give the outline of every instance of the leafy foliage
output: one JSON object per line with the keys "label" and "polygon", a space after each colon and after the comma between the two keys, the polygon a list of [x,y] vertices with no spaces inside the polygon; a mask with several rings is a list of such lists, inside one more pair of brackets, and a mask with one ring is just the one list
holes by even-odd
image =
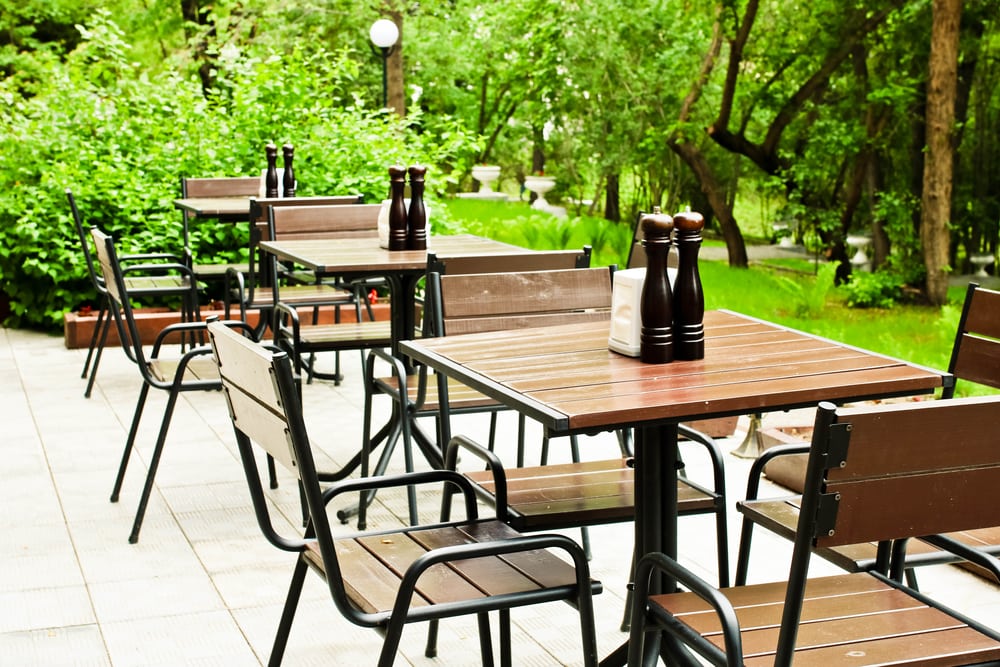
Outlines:
{"label": "leafy foliage", "polygon": [[[284,53],[226,50],[217,61],[218,94],[205,98],[197,79],[168,71],[151,75],[130,61],[126,38],[107,12],[97,12],[80,31],[84,39],[62,65],[53,68],[45,88],[26,101],[13,91],[0,88],[0,147],[7,160],[0,177],[0,288],[11,298],[11,324],[16,326],[61,327],[63,313],[92,299],[63,189],[72,187],[88,224],[98,225],[116,237],[124,251],[181,251],[180,213],[170,203],[179,195],[181,176],[259,175],[264,166],[263,148],[270,141],[295,145],[299,194],[359,193],[371,202],[383,199],[387,189],[386,167],[394,163],[431,165],[428,192],[432,198],[437,180],[448,164],[473,148],[468,134],[444,116],[431,120],[412,115],[405,124],[392,115],[369,109],[351,93],[358,64],[345,53],[294,49]],[[191,249],[199,261],[226,258],[245,244],[235,227],[206,224],[196,227]]]}
{"label": "leafy foliage", "polygon": [[861,271],[854,271],[849,281],[840,288],[846,295],[848,305],[857,308],[890,308],[899,300],[903,283],[897,275],[887,271],[879,271],[872,273]]}

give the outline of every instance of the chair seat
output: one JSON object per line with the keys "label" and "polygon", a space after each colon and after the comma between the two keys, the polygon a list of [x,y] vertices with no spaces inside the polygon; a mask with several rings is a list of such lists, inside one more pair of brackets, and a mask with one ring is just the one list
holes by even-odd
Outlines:
{"label": "chair seat", "polygon": [[[448,386],[449,411],[453,414],[465,411],[488,411],[492,406],[499,410],[507,410],[506,406],[468,386],[455,381],[449,381]],[[423,402],[418,408],[418,413],[438,413],[440,409],[440,402],[438,396],[438,386],[435,378],[429,377]],[[378,377],[373,381],[376,390],[395,396],[399,395],[399,383],[396,377]],[[411,404],[417,402],[419,389],[417,376],[413,376],[407,384],[407,393]]]}
{"label": "chair seat", "polygon": [[[770,498],[766,500],[737,502],[737,510],[749,519],[788,540],[793,540],[798,521],[801,496],[790,496],[781,498]],[[817,548],[814,552],[847,572],[860,572],[872,569],[876,564],[877,546],[874,542],[835,547]],[[911,541],[907,550],[908,557],[916,554],[929,555],[939,551],[933,547],[921,541]]]}
{"label": "chair seat", "polygon": [[[508,526],[496,520],[386,533],[372,533],[335,540],[345,586],[353,603],[366,614],[392,611],[402,575],[413,561],[433,549],[470,543],[509,539],[519,535]],[[412,599],[411,608],[479,600],[491,595],[523,593],[561,586],[575,587],[576,578],[573,566],[548,551],[537,550],[441,564],[432,569],[433,576],[423,576],[417,587],[418,598]],[[316,543],[311,543],[304,555],[315,569],[326,577],[322,556]],[[593,593],[601,592],[601,583],[593,581]]]}
{"label": "chair seat", "polygon": [[188,292],[191,288],[191,284],[189,279],[185,277],[175,276],[129,276],[127,273],[124,277],[124,284],[129,293],[135,296],[145,296],[147,292],[159,292],[163,290],[177,290],[180,292]]}
{"label": "chair seat", "polygon": [[[284,286],[280,288],[280,298],[282,302],[293,306],[335,305],[353,305],[354,296],[351,292],[325,284],[302,285]],[[271,288],[258,287],[254,289],[253,300],[247,303],[246,307],[250,309],[268,308],[274,304],[274,294]]]}
{"label": "chair seat", "polygon": [[[625,458],[505,469],[511,525],[519,531],[562,528],[624,521],[634,517],[634,471]],[[716,496],[684,480],[678,480],[678,510],[680,514],[687,514],[711,511],[717,503]],[[495,495],[496,487],[491,471],[483,470],[463,473],[491,498]]]}
{"label": "chair seat", "polygon": [[[205,355],[191,360],[185,369],[183,381],[187,383],[202,381],[220,381],[219,371],[211,355]],[[155,359],[147,363],[152,376],[163,382],[172,381],[179,364],[179,359]]]}
{"label": "chair seat", "polygon": [[[363,321],[361,322],[347,322],[335,324],[309,325],[301,327],[298,348],[300,352],[308,352],[312,347],[323,351],[333,351],[339,349],[350,350],[377,347],[389,347],[391,343],[391,321]],[[279,333],[290,337],[290,331],[283,329]],[[282,289],[282,299],[286,290]]]}
{"label": "chair seat", "polygon": [[249,273],[249,265],[246,261],[242,263],[197,264],[193,265],[192,270],[196,277],[210,279],[223,279],[229,271],[239,272],[245,274]]}
{"label": "chair seat", "polygon": [[[962,665],[1000,658],[1000,641],[981,632],[943,610],[932,607],[867,572],[808,579],[794,659],[795,666],[864,665],[885,664]],[[776,582],[720,590],[734,606],[741,629],[746,667],[773,665],[775,648],[785,600],[785,582]],[[718,618],[709,605],[694,593],[684,593],[650,596],[650,610],[659,614],[665,609],[700,635],[721,646],[721,634]],[[933,633],[915,639],[914,634]]]}

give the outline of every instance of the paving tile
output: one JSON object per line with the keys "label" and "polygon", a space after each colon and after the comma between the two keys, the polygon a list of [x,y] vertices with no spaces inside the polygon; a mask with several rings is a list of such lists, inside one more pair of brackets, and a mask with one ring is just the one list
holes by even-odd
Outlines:
{"label": "paving tile", "polygon": [[88,624],[19,632],[0,633],[0,653],[5,664],[14,665],[44,665],[48,667],[104,667],[112,664],[105,648],[99,627],[95,624]]}

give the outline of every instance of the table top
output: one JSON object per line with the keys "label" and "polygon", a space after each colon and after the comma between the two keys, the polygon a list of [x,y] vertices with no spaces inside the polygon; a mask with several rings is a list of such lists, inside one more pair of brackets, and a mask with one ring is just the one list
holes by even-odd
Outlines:
{"label": "table top", "polygon": [[269,241],[260,243],[262,249],[285,261],[289,261],[305,268],[323,273],[402,272],[422,272],[426,270],[428,253],[436,253],[442,256],[518,253],[527,252],[524,248],[472,235],[456,235],[452,236],[430,236],[427,250],[392,251],[379,247],[377,237]]}
{"label": "table top", "polygon": [[240,217],[244,220],[249,219],[249,207],[250,197],[242,196],[232,197],[194,197],[174,199],[174,207],[200,217],[236,218]]}
{"label": "table top", "polygon": [[954,380],[949,375],[729,311],[710,311],[705,314],[706,340],[705,359],[664,364],[649,364],[608,350],[609,322],[596,322],[425,339],[400,343],[403,353],[530,416],[557,433],[582,432],[720,416],[815,406],[820,401],[844,402],[927,393]]}

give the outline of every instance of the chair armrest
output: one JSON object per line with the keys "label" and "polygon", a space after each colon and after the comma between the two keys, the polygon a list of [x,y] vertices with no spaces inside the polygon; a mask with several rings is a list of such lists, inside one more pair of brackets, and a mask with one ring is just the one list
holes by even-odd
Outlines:
{"label": "chair armrest", "polygon": [[758,497],[760,482],[764,468],[771,460],[781,456],[785,456],[797,454],[808,454],[810,446],[807,442],[802,444],[793,444],[781,445],[770,448],[765,451],[756,459],[752,465],[748,475],[747,489],[745,497],[746,500],[756,500]]}
{"label": "chair armrest", "polygon": [[456,486],[462,492],[465,503],[467,520],[478,520],[478,512],[476,502],[476,496],[471,482],[461,474],[451,470],[431,470],[391,475],[384,475],[358,478],[339,482],[325,489],[323,493],[323,500],[326,505],[337,496],[347,493],[387,488],[436,483],[444,483]]}
{"label": "chair armrest", "polygon": [[[151,357],[156,358],[166,338],[172,334],[196,331],[207,331],[207,326],[208,322],[181,322],[166,326],[159,332],[154,342],[151,352]],[[242,330],[250,339],[259,342],[253,328],[244,322],[236,320],[226,320],[221,322],[231,328]],[[212,350],[207,346],[203,346],[190,351],[201,350]]]}
{"label": "chair armrest", "polygon": [[682,436],[692,443],[702,445],[705,449],[710,459],[713,472],[713,490],[725,489],[725,482],[724,459],[722,451],[715,439],[704,433],[684,424],[678,424],[678,434]]}
{"label": "chair armrest", "polygon": [[507,524],[509,520],[508,511],[507,488],[506,473],[502,463],[495,453],[483,447],[466,436],[458,435],[452,438],[446,446],[444,464],[446,470],[457,470],[459,451],[463,450],[474,455],[481,460],[485,462],[494,479],[495,485],[494,497],[495,501],[496,519]]}
{"label": "chair armrest", "polygon": [[671,635],[714,664],[735,666],[742,665],[743,655],[740,628],[735,610],[729,600],[716,588],[663,553],[655,552],[642,557],[637,564],[631,614],[633,620],[630,642],[629,664],[641,664],[643,630],[643,623],[636,621],[646,618],[646,606],[649,595],[650,578],[655,570],[662,571],[710,605],[718,616],[723,635],[725,651],[721,650],[684,623],[672,620],[665,623],[665,628]]}
{"label": "chair armrest", "polygon": [[183,257],[172,253],[138,253],[136,254],[130,254],[119,257],[119,263],[125,263],[134,261],[169,260],[175,263],[183,264]]}
{"label": "chair armrest", "polygon": [[[920,537],[921,540],[938,548],[947,551],[989,571],[993,576],[1000,580],[1000,561],[995,556],[945,535],[935,535]],[[893,553],[894,560],[897,554]]]}
{"label": "chair armrest", "polygon": [[[576,591],[583,591],[592,586],[598,587],[596,592],[600,592],[600,584],[591,581],[589,567],[584,550],[575,542],[566,536],[554,534],[520,535],[519,536],[501,540],[471,543],[437,548],[427,552],[416,559],[408,567],[401,580],[392,612],[393,616],[406,615],[415,620],[419,618],[420,610],[410,611],[412,599],[420,577],[427,570],[437,564],[483,557],[551,549],[559,549],[567,553],[573,562],[576,578]],[[584,596],[578,593],[579,599]]]}
{"label": "chair armrest", "polygon": [[366,391],[370,391],[375,384],[374,367],[375,358],[381,359],[390,365],[392,376],[397,381],[397,387],[393,388],[384,383],[377,383],[383,393],[390,396],[396,401],[402,403],[407,400],[408,406],[418,410],[426,401],[427,387],[427,368],[422,365],[418,365],[417,384],[417,393],[413,401],[409,401],[408,385],[413,375],[407,373],[406,369],[401,360],[390,352],[374,347],[370,352],[366,369],[368,380],[366,384]]}
{"label": "chair armrest", "polygon": [[122,267],[122,275],[141,272],[145,273],[154,272],[162,272],[166,271],[179,273],[190,278],[194,275],[191,268],[181,263],[164,263],[160,264],[152,263],[143,263]]}

